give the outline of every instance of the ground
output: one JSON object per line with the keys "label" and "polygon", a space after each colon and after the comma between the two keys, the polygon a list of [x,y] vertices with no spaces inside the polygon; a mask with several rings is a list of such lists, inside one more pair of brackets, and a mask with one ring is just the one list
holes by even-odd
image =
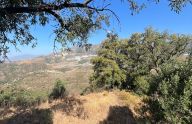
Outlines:
{"label": "ground", "polygon": [[0,124],[129,124],[136,123],[140,115],[138,113],[139,108],[142,106],[142,98],[132,93],[123,91],[112,91],[110,92],[106,91],[98,93],[92,93],[85,95],[80,95],[84,89],[89,86],[89,78],[93,71],[90,63],[90,59],[95,55],[95,51],[88,53],[80,53],[76,52],[64,55],[65,56],[52,56],[52,55],[41,57],[35,58],[31,60],[25,60],[2,64],[0,66],[0,91],[6,91],[10,90],[10,92],[23,89],[29,92],[35,96],[42,96],[47,97],[54,85],[57,79],[59,79],[65,82],[65,86],[68,92],[69,92],[69,96],[62,100],[50,101],[45,102],[37,106],[32,108],[22,109],[13,107],[9,108],[0,108]]}
{"label": "ground", "polygon": [[69,96],[63,100],[59,100],[55,101],[42,103],[42,104],[35,108],[26,110],[19,111],[14,108],[8,109],[3,113],[1,113],[1,119],[0,124],[37,124],[74,124],[132,124],[136,123],[139,116],[138,111],[142,105],[142,97],[136,95],[132,93],[123,91],[113,91],[109,92],[107,91],[97,93],[92,93],[87,95],[81,96],[80,95],[74,96]]}

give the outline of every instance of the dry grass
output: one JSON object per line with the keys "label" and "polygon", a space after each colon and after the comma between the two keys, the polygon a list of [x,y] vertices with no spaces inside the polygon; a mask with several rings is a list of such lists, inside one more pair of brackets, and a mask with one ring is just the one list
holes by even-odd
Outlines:
{"label": "dry grass", "polygon": [[[117,96],[112,92],[103,92],[101,93],[94,93],[84,96],[77,96],[78,100],[82,101],[83,105],[82,103],[83,110],[82,114],[86,114],[85,115],[84,117],[80,117],[76,116],[63,114],[63,112],[59,109],[55,111],[54,110],[54,115],[53,120],[54,124],[63,124],[64,121],[67,124],[96,124],[105,119],[106,118],[107,118],[109,110],[111,106],[116,106],[120,105]],[[77,113],[80,105],[78,106],[76,106],[73,108],[76,112]]]}
{"label": "dry grass", "polygon": [[[71,96],[62,100],[54,101],[51,103],[46,102],[37,107],[36,109],[41,110],[51,110],[53,114],[52,121],[53,119],[53,124],[130,124],[135,123],[135,108],[139,107],[141,103],[141,98],[130,93],[123,91],[115,91],[111,92],[103,91],[105,92],[97,93],[93,93],[83,96]],[[10,120],[11,116],[3,121],[0,121],[0,122],[4,122],[6,124],[6,120]],[[16,124],[20,124],[22,123],[16,122],[14,123]],[[38,122],[40,118],[36,118]],[[43,117],[45,116],[43,115],[38,115]],[[33,115],[32,117],[38,117]],[[44,114],[43,112],[40,114]],[[13,116],[16,117],[18,116]],[[28,120],[30,119],[25,119]]]}
{"label": "dry grass", "polygon": [[115,95],[116,93],[122,103],[123,104],[129,108],[133,112],[134,116],[138,117],[139,115],[138,111],[139,111],[140,108],[144,105],[142,101],[143,101],[143,97],[137,95],[130,92],[123,91],[117,92],[116,90]]}
{"label": "dry grass", "polygon": [[76,116],[71,116],[65,115],[60,111],[59,110],[54,112],[54,118],[53,116],[54,122],[53,120],[54,124],[63,124],[64,121],[67,124],[131,124],[136,122],[135,117],[139,116],[136,110],[140,108],[142,104],[142,98],[133,94],[129,92],[121,91],[115,91],[111,92],[103,91],[105,92],[97,93],[93,93],[83,96],[77,96],[78,100],[83,101],[82,107],[83,105],[83,113],[87,113],[85,118],[80,118]]}
{"label": "dry grass", "polygon": [[5,76],[3,72],[1,70],[0,73],[0,81],[4,80],[5,78]]}

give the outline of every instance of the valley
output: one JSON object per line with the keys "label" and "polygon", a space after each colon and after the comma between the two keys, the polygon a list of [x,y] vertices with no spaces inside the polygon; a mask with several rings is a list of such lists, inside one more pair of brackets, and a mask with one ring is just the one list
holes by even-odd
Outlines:
{"label": "valley", "polygon": [[45,94],[47,94],[52,88],[56,80],[61,80],[65,81],[67,90],[71,93],[74,94],[78,94],[82,92],[88,85],[89,87],[89,77],[92,72],[92,66],[90,63],[90,59],[95,56],[96,56],[96,48],[99,46],[95,46],[95,50],[94,48],[91,50],[87,52],[82,49],[78,48],[76,49],[74,48],[72,52],[68,52],[63,55],[61,54],[52,55],[44,56],[37,57],[29,60],[23,60],[6,63],[0,65],[0,90],[6,90],[6,88],[13,87],[17,89],[24,89],[33,92],[42,92],[42,88]]}

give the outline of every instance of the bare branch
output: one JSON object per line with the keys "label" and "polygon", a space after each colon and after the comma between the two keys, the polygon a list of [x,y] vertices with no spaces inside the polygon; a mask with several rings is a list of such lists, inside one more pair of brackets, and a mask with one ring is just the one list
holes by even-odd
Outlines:
{"label": "bare branch", "polygon": [[94,0],[85,0],[84,4],[87,5],[93,1]]}

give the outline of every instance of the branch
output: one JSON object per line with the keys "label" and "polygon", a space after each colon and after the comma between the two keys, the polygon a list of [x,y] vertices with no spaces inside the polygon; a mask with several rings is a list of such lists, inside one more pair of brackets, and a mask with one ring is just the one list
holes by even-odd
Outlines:
{"label": "branch", "polygon": [[64,22],[61,16],[55,12],[53,11],[58,11],[63,9],[66,8],[85,8],[96,11],[97,12],[104,11],[108,11],[112,13],[116,18],[118,21],[119,22],[120,22],[118,16],[111,10],[107,8],[110,4],[107,5],[101,8],[99,8],[88,6],[89,3],[93,1],[94,0],[85,0],[85,2],[83,3],[72,3],[64,2],[64,3],[59,5],[51,4],[47,4],[43,3],[43,4],[30,7],[29,6],[27,7],[8,7],[0,8],[0,15],[3,16],[7,14],[23,13],[27,13],[42,12],[46,12],[52,15],[58,20],[62,27],[65,27],[67,30],[67,27]]}
{"label": "branch", "polygon": [[66,28],[67,30],[67,25],[66,27],[65,23],[60,15],[55,12],[51,10],[47,10],[46,12],[52,15],[57,19],[60,24],[62,28]]}
{"label": "branch", "polygon": [[94,0],[85,0],[84,4],[87,5],[93,1]]}
{"label": "branch", "polygon": [[8,7],[0,8],[0,13],[3,14],[7,13],[11,14],[18,13],[26,13],[39,12],[43,12],[51,10],[53,11],[54,10],[61,10],[65,8],[90,8],[92,8],[87,5],[89,2],[93,1],[91,0],[92,1],[89,0],[88,3],[86,2],[87,3],[68,3],[64,2],[63,4],[58,5],[52,4],[48,4],[38,5],[30,7],[29,6],[27,7]]}

